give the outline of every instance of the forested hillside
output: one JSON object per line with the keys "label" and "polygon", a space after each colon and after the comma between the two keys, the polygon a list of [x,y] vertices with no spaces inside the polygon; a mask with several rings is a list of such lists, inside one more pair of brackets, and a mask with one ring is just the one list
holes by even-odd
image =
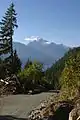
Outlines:
{"label": "forested hillside", "polygon": [[[74,65],[75,67],[78,63],[79,64],[77,60],[77,59],[80,60],[80,47],[75,48],[71,49],[64,55],[65,56],[60,59],[54,64],[53,64],[51,68],[47,69],[45,73],[47,80],[51,82],[53,84],[54,88],[55,89],[59,89],[60,87],[60,83],[59,85],[60,81],[60,78],[64,69],[65,69],[66,65],[67,63],[68,65],[68,61],[71,60],[75,59],[76,61],[75,60],[75,65]],[[70,65],[72,63],[69,63],[69,67]],[[78,54],[78,59],[77,57]],[[78,69],[77,67],[76,69]],[[66,74],[65,75],[66,77]]]}

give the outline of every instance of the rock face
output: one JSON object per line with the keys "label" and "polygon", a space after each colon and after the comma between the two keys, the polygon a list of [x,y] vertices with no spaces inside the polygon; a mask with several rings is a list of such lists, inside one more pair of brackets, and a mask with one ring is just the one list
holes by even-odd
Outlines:
{"label": "rock face", "polygon": [[44,101],[39,105],[41,106],[39,106],[35,109],[32,111],[31,112],[28,118],[30,120],[80,120],[80,97],[78,97],[78,98],[71,101],[62,101],[54,102],[50,100],[46,101]]}
{"label": "rock face", "polygon": [[70,112],[69,116],[69,120],[80,120],[80,98],[77,99],[79,100],[76,100],[74,107],[74,109]]}
{"label": "rock face", "polygon": [[70,111],[72,110],[73,106],[71,103],[65,101],[65,102],[60,103],[59,107],[57,109],[54,113],[53,118],[53,120],[68,120]]}
{"label": "rock face", "polygon": [[45,101],[40,104],[40,106],[39,106],[35,109],[32,111],[31,112],[28,118],[30,120],[68,120],[70,110],[71,111],[73,107],[74,106],[70,103],[65,101],[59,102],[57,102],[55,103],[50,100],[46,101]]}
{"label": "rock face", "polygon": [[5,80],[0,79],[0,94],[3,95],[13,94],[17,94],[19,91],[18,92],[20,85],[20,81],[19,83],[18,79],[16,75],[12,75],[11,77],[8,77],[4,79]]}

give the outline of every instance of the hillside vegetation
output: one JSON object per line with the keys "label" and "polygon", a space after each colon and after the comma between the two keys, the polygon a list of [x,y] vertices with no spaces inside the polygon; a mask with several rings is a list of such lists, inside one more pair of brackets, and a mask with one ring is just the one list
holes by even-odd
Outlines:
{"label": "hillside vegetation", "polygon": [[[65,95],[67,95],[72,96],[76,93],[77,89],[79,92],[80,82],[80,47],[75,48],[71,49],[63,56],[65,57],[63,57],[54,64],[53,65],[53,66],[46,71],[46,78],[47,78],[49,82],[50,80],[53,85],[55,90],[56,89],[61,89],[62,91],[66,91]],[[65,96],[67,97],[69,96]]]}

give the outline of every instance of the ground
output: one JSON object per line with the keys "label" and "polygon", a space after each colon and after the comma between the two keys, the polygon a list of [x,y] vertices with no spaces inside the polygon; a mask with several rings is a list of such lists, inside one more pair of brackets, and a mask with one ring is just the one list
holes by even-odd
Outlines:
{"label": "ground", "polygon": [[45,100],[50,97],[50,95],[54,94],[53,93],[45,92],[46,93],[42,93],[34,95],[12,95],[0,98],[0,116],[2,116],[3,114],[3,116],[7,115],[14,116],[18,118],[27,118],[29,112],[39,105],[41,102],[41,101]]}

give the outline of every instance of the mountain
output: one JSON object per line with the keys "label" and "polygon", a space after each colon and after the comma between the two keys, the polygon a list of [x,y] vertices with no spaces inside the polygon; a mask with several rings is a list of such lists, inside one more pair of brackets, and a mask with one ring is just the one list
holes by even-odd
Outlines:
{"label": "mountain", "polygon": [[20,58],[23,64],[24,62],[24,65],[28,58],[30,58],[32,60],[36,60],[41,62],[45,64],[46,65],[50,65],[60,58],[64,55],[66,51],[68,51],[69,48],[65,46],[62,44],[58,44],[51,42],[46,41],[48,40],[44,40],[41,38],[37,38],[36,40],[32,41],[31,41],[27,44],[28,45],[17,42],[14,42],[13,45],[14,49],[16,49],[19,57],[20,57]]}

